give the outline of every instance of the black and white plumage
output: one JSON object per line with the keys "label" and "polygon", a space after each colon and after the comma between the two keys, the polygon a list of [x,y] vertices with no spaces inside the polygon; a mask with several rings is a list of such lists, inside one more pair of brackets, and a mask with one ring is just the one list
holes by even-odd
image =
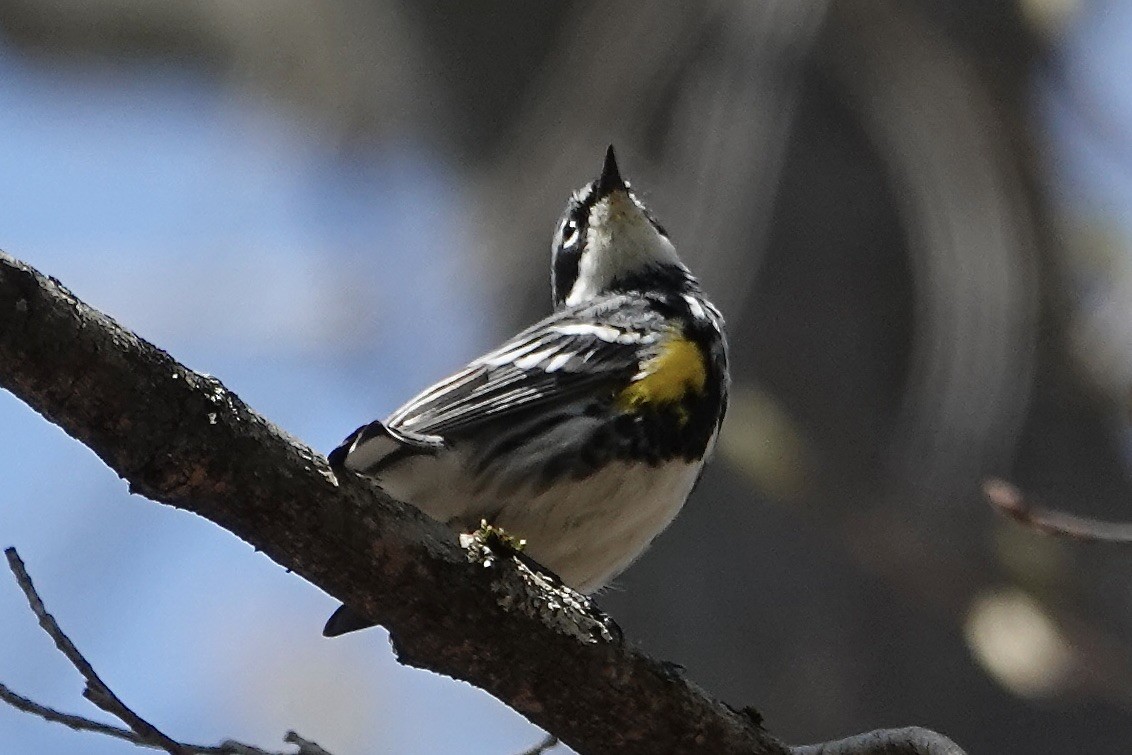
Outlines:
{"label": "black and white plumage", "polygon": [[[525,553],[581,592],[593,592],[627,567],[678,512],[698,479],[726,409],[728,377],[722,318],[678,257],[666,234],[621,179],[610,147],[601,177],[573,194],[555,234],[552,250],[552,285],[556,311],[450,377],[431,386],[383,421],[362,426],[328,456],[332,465],[372,478],[390,495],[463,532],[474,531],[484,520],[527,542]],[[325,633],[333,636],[369,625],[344,606],[328,622]]]}

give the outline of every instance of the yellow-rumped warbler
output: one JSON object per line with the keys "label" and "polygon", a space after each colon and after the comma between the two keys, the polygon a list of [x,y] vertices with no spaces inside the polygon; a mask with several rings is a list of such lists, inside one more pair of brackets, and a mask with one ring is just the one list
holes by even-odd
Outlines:
{"label": "yellow-rumped warbler", "polygon": [[[382,422],[375,421],[358,429],[328,456],[331,464],[373,478],[386,492],[462,532],[473,532],[485,521],[526,542],[525,553],[583,594],[595,591],[630,565],[678,512],[698,480],[726,410],[729,376],[722,318],[678,256],[666,233],[621,178],[611,146],[600,177],[573,194],[553,236],[551,280],[556,311],[457,373],[422,392]],[[329,620],[323,634],[334,636],[371,625],[343,605]]]}

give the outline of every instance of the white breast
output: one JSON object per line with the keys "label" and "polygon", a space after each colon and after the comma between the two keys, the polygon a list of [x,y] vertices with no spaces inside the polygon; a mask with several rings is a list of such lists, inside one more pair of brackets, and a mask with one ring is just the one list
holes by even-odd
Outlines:
{"label": "white breast", "polygon": [[673,460],[654,468],[642,463],[615,462],[583,480],[562,479],[545,491],[484,489],[475,492],[457,452],[415,457],[383,473],[380,483],[390,495],[420,507],[424,512],[465,532],[476,528],[481,517],[495,514],[490,523],[527,542],[525,553],[557,574],[568,585],[584,593],[595,591],[629,566],[678,513],[695,484],[702,463]]}
{"label": "white breast", "polygon": [[510,507],[499,516],[499,523],[505,529],[519,533],[528,540],[527,553],[561,577],[565,583],[584,593],[594,592],[630,566],[677,514],[691,492],[699,473],[700,464],[674,460],[655,468],[642,463],[629,464],[616,462],[585,480],[561,482],[551,490],[530,500],[526,506]]}

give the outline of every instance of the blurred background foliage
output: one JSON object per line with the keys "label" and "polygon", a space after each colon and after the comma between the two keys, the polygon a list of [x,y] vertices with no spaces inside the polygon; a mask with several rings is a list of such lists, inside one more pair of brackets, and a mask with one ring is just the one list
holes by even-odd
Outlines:
{"label": "blurred background foliage", "polygon": [[[772,731],[798,743],[913,722],[945,732],[975,753],[1126,752],[1132,739],[1132,552],[1045,539],[995,517],[978,494],[987,474],[1008,477],[1045,503],[1109,519],[1131,519],[1129,405],[1132,366],[1132,4],[1126,0],[788,0],[631,3],[229,0],[0,0],[0,247],[34,264],[193,367],[216,375],[284,428],[321,450],[548,309],[548,236],[568,192],[593,176],[608,142],[729,319],[736,393],[717,459],[685,512],[600,602],[646,650],[686,666],[690,677],[733,704],[758,706]],[[120,695],[181,740],[275,742],[289,726],[338,753],[512,753],[539,739],[530,724],[475,689],[395,665],[379,629],[331,642],[318,635],[333,602],[209,523],[134,499],[93,456],[7,395],[0,396],[1,543],[19,546],[51,609]],[[40,636],[14,585],[0,585],[0,680],[50,705],[80,710],[79,682]],[[12,753],[124,753],[129,749],[0,708],[0,743]]]}

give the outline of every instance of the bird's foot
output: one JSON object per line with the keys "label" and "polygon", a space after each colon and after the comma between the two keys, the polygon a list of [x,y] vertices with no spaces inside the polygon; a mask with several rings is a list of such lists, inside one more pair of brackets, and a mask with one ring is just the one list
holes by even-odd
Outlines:
{"label": "bird's foot", "polygon": [[481,519],[481,525],[473,532],[460,535],[460,544],[467,552],[469,560],[488,568],[505,560],[511,560],[515,565],[520,577],[530,588],[524,596],[497,584],[502,606],[518,608],[525,615],[550,623],[588,643],[603,641],[619,644],[623,641],[623,634],[619,626],[588,597],[566,585],[558,576],[522,552],[527,541],[508,534],[501,528]]}

